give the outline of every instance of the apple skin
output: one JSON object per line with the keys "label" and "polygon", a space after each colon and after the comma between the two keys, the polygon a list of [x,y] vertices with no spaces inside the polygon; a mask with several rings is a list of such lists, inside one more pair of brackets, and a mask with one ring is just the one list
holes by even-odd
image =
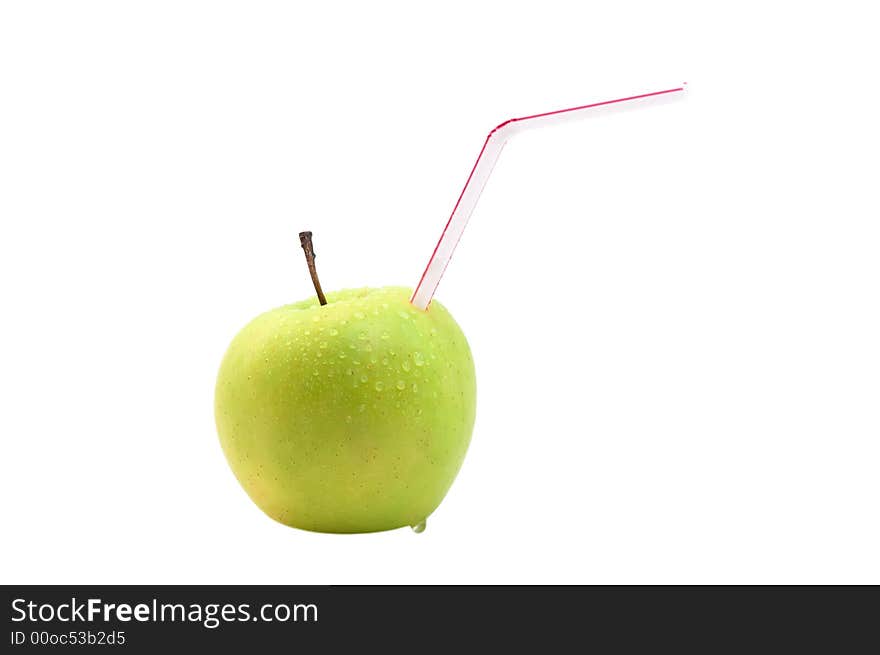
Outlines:
{"label": "apple skin", "polygon": [[288,526],[319,532],[354,533],[386,530],[420,524],[438,507],[456,477],[471,439],[476,407],[475,370],[467,340],[449,312],[435,300],[425,312],[409,303],[411,290],[401,287],[346,290],[327,294],[328,305],[320,306],[316,298],[284,306],[258,316],[234,338],[223,359],[216,384],[215,417],[221,445],[234,474],[249,496],[268,516]]}

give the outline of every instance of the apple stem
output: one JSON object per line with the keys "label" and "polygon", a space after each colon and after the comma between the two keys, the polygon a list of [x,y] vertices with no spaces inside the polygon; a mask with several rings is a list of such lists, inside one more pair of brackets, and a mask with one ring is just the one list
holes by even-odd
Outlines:
{"label": "apple stem", "polygon": [[312,241],[312,231],[304,231],[299,234],[301,245],[304,251],[310,275],[317,295],[321,306],[327,305],[327,301],[321,287],[315,265],[315,254]]}

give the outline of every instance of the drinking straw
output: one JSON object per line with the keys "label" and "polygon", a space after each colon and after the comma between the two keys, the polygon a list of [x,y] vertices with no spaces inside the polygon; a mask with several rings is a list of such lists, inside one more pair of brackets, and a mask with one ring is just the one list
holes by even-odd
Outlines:
{"label": "drinking straw", "polygon": [[687,86],[683,84],[661,90],[552,111],[505,120],[489,132],[424,271],[409,302],[423,310],[427,309],[478,200],[507,141],[517,132],[562,121],[589,116],[602,115],[619,110],[652,105],[683,97]]}

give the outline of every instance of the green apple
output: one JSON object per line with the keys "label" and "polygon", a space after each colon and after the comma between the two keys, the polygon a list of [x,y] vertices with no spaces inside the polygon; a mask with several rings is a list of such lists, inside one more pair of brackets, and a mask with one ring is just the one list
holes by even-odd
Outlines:
{"label": "green apple", "polygon": [[409,303],[410,290],[398,287],[346,290],[328,294],[326,306],[316,298],[285,306],[258,316],[234,338],[222,362],[216,386],[215,415],[221,445],[235,476],[252,500],[269,516],[284,524],[313,531],[341,533],[371,532],[407,526],[421,526],[443,499],[458,472],[470,441],[475,416],[476,388],[474,367],[468,343],[450,313],[435,300],[425,312]]}

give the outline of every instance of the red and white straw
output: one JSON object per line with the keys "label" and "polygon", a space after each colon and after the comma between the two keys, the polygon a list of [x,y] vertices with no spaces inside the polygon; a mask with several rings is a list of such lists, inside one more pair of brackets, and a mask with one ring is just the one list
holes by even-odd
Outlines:
{"label": "red and white straw", "polygon": [[463,232],[506,142],[517,132],[566,120],[603,114],[636,106],[647,106],[683,97],[686,86],[682,84],[661,90],[526,116],[507,120],[501,123],[489,132],[462,190],[410,301],[414,305],[426,311]]}

